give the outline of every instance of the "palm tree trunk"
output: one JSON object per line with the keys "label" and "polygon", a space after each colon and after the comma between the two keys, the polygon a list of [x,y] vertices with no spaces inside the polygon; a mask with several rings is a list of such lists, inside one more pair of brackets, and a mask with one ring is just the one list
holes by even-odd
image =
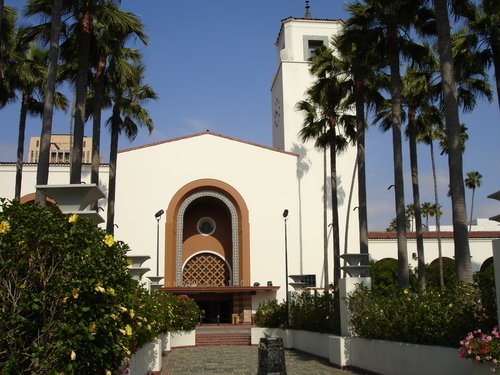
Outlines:
{"label": "palm tree trunk", "polygon": [[[62,0],[53,0],[52,9],[52,14],[50,38],[50,46],[48,54],[48,68],[47,79],[44,91],[45,97],[42,121],[40,151],[37,169],[37,185],[46,185],[48,182],[50,148],[54,102],[56,83],[56,75],[59,53],[59,48],[58,44],[61,27],[61,22]],[[36,197],[36,203],[45,207],[45,195],[37,190]]]}
{"label": "palm tree trunk", "polygon": [[18,140],[17,151],[16,174],[15,191],[15,200],[19,202],[21,197],[22,175],[23,167],[24,151],[25,131],[27,114],[29,97],[26,93],[23,93],[20,113],[19,128]]}
{"label": "palm tree trunk", "polygon": [[409,137],[410,159],[412,183],[413,200],[416,231],[416,237],[418,261],[418,281],[420,290],[425,290],[426,286],[426,280],[425,262],[422,225],[421,210],[419,188],[418,161],[417,155],[416,124],[416,116],[414,108],[409,108]]}
{"label": "palm tree trunk", "polygon": [[446,0],[434,0],[438,40],[438,47],[442,80],[444,111],[449,152],[448,157],[450,189],[452,202],[452,211],[454,235],[455,255],[457,278],[461,281],[472,283],[472,272],[468,236],[464,186],[462,154],[462,147],[460,136],[460,126],[456,86],[451,44],[450,25]]}
{"label": "palm tree trunk", "polygon": [[436,227],[438,246],[438,255],[439,275],[440,287],[443,288],[444,286],[444,275],[442,253],[442,248],[440,226],[440,207],[438,197],[437,178],[435,160],[434,148],[432,138],[430,142],[430,147],[432,170],[433,175],[434,193],[434,197],[436,209]]}
{"label": "palm tree trunk", "polygon": [[367,207],[366,176],[365,151],[365,119],[364,102],[360,99],[362,94],[361,80],[355,80],[356,100],[356,132],[357,156],[356,158],[358,174],[358,211],[359,231],[360,253],[368,253],[368,230]]}
{"label": "palm tree trunk", "polygon": [[106,230],[109,234],[114,235],[114,216],[116,185],[116,179],[117,157],[120,122],[120,111],[119,106],[115,103],[113,110],[111,129],[110,152],[109,172],[108,195],[107,217]]}
{"label": "palm tree trunk", "polygon": [[93,109],[92,153],[91,182],[99,186],[99,168],[101,160],[100,159],[100,145],[101,123],[102,104],[104,95],[104,76],[105,62],[103,57],[101,55],[97,68],[95,80],[95,105]]}
{"label": "palm tree trunk", "polygon": [[330,124],[330,170],[332,202],[332,226],[333,248],[333,256],[334,288],[338,287],[341,274],[340,263],[340,238],[339,229],[338,206],[337,186],[336,163],[336,146],[335,142],[336,138],[336,119],[331,119]]}
{"label": "palm tree trunk", "polygon": [[324,226],[323,230],[324,242],[324,285],[325,289],[329,289],[329,272],[328,249],[328,227],[327,208],[328,204],[327,199],[328,195],[327,180],[327,156],[326,147],[323,150],[323,168],[324,166],[323,175],[323,216]]}
{"label": "palm tree trunk", "polygon": [[398,283],[401,288],[407,288],[409,285],[409,272],[407,248],[406,225],[403,170],[402,153],[401,110],[401,82],[398,43],[398,33],[397,29],[392,29],[389,34],[389,58],[391,82],[392,131],[393,141],[394,175],[397,234],[398,260]]}
{"label": "palm tree trunk", "polygon": [[471,227],[472,223],[473,215],[474,199],[475,195],[475,188],[473,188],[472,191],[471,206],[471,210],[469,224],[469,231],[471,231]]}
{"label": "palm tree trunk", "polygon": [[76,85],[74,124],[73,143],[71,153],[70,184],[81,184],[81,179],[82,158],[85,116],[85,102],[87,91],[87,79],[89,63],[88,62],[88,56],[90,44],[91,20],[91,14],[89,9],[86,9],[80,22],[79,28],[78,59],[78,69]]}

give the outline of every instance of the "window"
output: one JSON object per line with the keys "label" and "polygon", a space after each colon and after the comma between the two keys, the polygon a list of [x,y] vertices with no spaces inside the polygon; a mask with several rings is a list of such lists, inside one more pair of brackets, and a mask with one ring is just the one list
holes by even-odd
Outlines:
{"label": "window", "polygon": [[312,274],[310,275],[302,275],[301,282],[305,284],[304,287],[309,287],[313,288],[316,287],[316,275]]}
{"label": "window", "polygon": [[39,147],[39,140],[36,140],[36,147]]}
{"label": "window", "polygon": [[316,49],[324,45],[328,45],[328,37],[324,36],[304,36],[304,60],[308,60],[310,58],[314,56]]}
{"label": "window", "polygon": [[197,225],[197,229],[200,234],[208,236],[214,233],[215,231],[216,226],[215,222],[212,218],[208,217],[204,217],[199,220],[198,221]]}
{"label": "window", "polygon": [[34,152],[35,151],[31,150],[30,162],[34,162]]}

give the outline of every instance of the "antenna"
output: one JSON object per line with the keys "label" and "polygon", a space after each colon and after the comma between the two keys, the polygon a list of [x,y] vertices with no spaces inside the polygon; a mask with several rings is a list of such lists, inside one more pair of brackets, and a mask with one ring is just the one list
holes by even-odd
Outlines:
{"label": "antenna", "polygon": [[311,12],[310,9],[309,0],[306,0],[305,3],[305,15],[304,17],[309,19],[312,18]]}

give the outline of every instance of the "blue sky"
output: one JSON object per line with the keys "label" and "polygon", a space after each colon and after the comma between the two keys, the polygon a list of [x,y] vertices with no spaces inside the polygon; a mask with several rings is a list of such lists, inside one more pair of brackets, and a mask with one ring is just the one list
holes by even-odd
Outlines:
{"label": "blue sky", "polygon": [[[120,148],[131,147],[207,130],[265,145],[271,146],[271,103],[270,94],[271,80],[277,65],[274,44],[283,18],[304,16],[304,0],[200,0],[164,1],[144,0],[140,1],[122,0],[122,8],[133,12],[141,17],[150,39],[149,45],[142,50],[147,65],[146,80],[158,93],[160,101],[148,103],[147,107],[154,121],[155,129],[150,136],[143,130],[132,144],[124,139],[120,143]],[[496,97],[493,103],[480,102],[473,114],[461,116],[461,120],[469,129],[469,138],[464,156],[464,172],[477,169],[483,176],[482,185],[476,192],[474,217],[489,217],[500,213],[500,203],[485,197],[500,189],[500,164],[497,151],[500,138],[500,118]],[[393,181],[391,133],[383,134],[374,126],[367,132],[367,166],[369,230],[384,230],[394,215],[394,191],[386,189]],[[0,111],[3,130],[0,140],[0,161],[15,161],[19,104],[15,103]],[[433,201],[432,178],[428,147],[423,145],[419,147],[421,202]],[[335,0],[311,0],[312,15],[316,18],[345,18],[344,2]],[[444,209],[443,223],[451,224],[450,202],[447,197],[448,173],[446,157],[437,155],[440,202]],[[70,114],[58,113],[54,119],[53,133],[69,133]],[[40,135],[40,119],[34,118],[28,121],[26,138]],[[406,186],[405,197],[408,204],[412,200],[408,165],[405,169]],[[103,149],[104,159],[108,160],[108,132],[104,130]],[[23,1],[5,0],[6,5],[19,7]],[[404,142],[404,160],[408,161],[408,144]],[[86,135],[91,136],[91,125],[86,125]],[[466,191],[467,204],[470,205],[470,191]]]}

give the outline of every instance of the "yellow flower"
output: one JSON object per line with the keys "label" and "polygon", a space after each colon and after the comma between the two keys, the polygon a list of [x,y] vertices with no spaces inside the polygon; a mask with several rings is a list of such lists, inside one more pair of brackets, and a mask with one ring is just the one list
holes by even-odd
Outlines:
{"label": "yellow flower", "polygon": [[105,244],[109,247],[112,247],[115,243],[115,241],[112,235],[108,234],[106,234],[104,238],[104,240]]}
{"label": "yellow flower", "polygon": [[76,353],[73,351],[72,350],[70,354],[70,358],[73,362],[76,358]]}
{"label": "yellow flower", "polygon": [[126,307],[120,306],[117,307],[122,311],[120,312],[127,312],[128,311]]}
{"label": "yellow flower", "polygon": [[113,288],[109,287],[108,289],[107,287],[107,293],[112,296],[116,295],[115,294],[115,290]]}
{"label": "yellow flower", "polygon": [[131,326],[127,324],[125,327],[126,334],[127,336],[131,336],[132,334],[132,330]]}
{"label": "yellow flower", "polygon": [[79,295],[79,290],[78,288],[74,288],[72,291],[72,295],[74,299],[77,299]]}
{"label": "yellow flower", "polygon": [[404,289],[404,294],[409,294],[409,290],[408,289]]}
{"label": "yellow flower", "polygon": [[70,216],[68,220],[69,223],[76,223],[78,219],[78,215],[76,214],[74,214]]}
{"label": "yellow flower", "polygon": [[129,312],[130,317],[133,318],[134,318],[135,314],[135,312],[132,308]]}
{"label": "yellow flower", "polygon": [[96,329],[96,323],[94,322],[90,322],[88,326],[88,329],[92,332],[94,332]]}
{"label": "yellow flower", "polygon": [[451,303],[447,306],[450,308],[454,307],[453,306],[453,304]]}
{"label": "yellow flower", "polygon": [[94,290],[97,292],[104,293],[106,291],[100,284],[96,284],[94,287]]}
{"label": "yellow flower", "polygon": [[4,220],[0,222],[0,234],[4,234],[8,233],[10,229],[10,225],[8,221]]}
{"label": "yellow flower", "polygon": [[110,315],[111,319],[116,320],[119,318],[114,314],[113,313]]}
{"label": "yellow flower", "polygon": [[105,371],[105,375],[112,375],[112,372],[110,370],[106,369]]}
{"label": "yellow flower", "polygon": [[68,298],[67,296],[62,299],[62,303],[65,304],[67,302]]}

